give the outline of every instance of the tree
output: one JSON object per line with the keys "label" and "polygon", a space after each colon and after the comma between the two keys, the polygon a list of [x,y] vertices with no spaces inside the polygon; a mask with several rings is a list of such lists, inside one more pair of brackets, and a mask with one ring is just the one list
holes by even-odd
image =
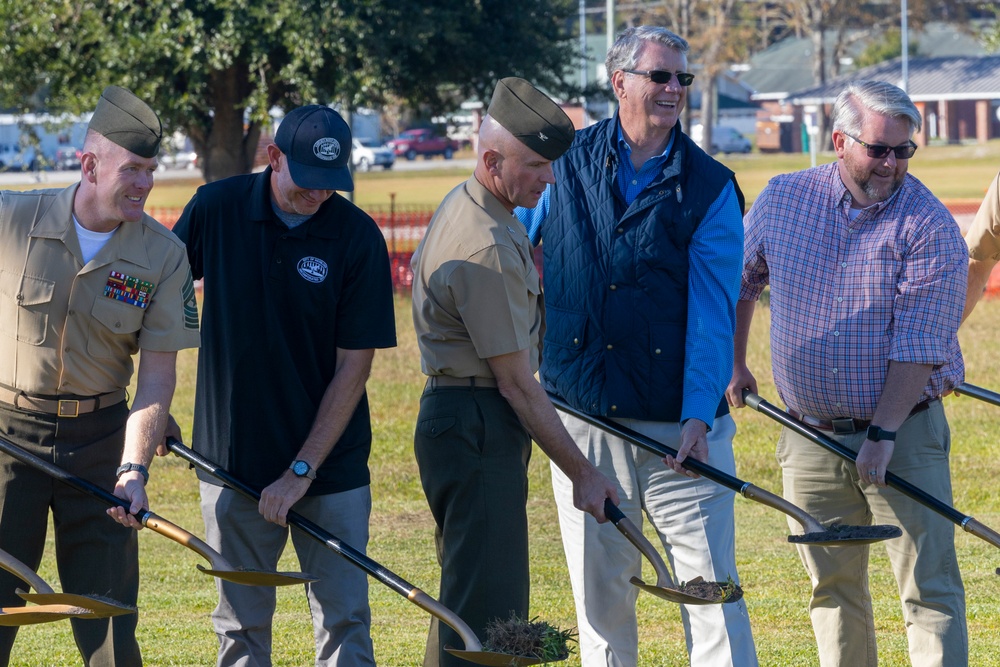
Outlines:
{"label": "tree", "polygon": [[199,156],[206,181],[250,171],[261,131],[270,123],[269,111],[276,106],[286,110],[302,104],[338,102],[348,109],[385,104],[390,99],[436,111],[472,95],[486,100],[497,79],[511,75],[523,76],[554,93],[567,92],[561,76],[574,59],[574,45],[566,33],[575,4],[570,0],[480,0],[472,4],[447,0],[79,0],[5,0],[0,5],[0,22],[9,28],[0,47],[0,105],[31,111],[42,107],[51,112],[83,113],[92,110],[103,87],[112,82],[132,89],[156,109],[169,130],[179,129],[189,136]]}

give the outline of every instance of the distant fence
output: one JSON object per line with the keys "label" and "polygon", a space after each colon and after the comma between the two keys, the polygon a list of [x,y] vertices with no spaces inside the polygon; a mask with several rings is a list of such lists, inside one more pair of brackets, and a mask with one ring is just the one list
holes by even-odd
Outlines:
{"label": "distant fence", "polygon": [[[412,287],[413,275],[409,265],[412,255],[423,236],[434,211],[426,208],[383,206],[374,206],[365,210],[378,225],[386,239],[390,257],[394,290],[400,291],[408,290]],[[980,200],[945,200],[944,202],[964,232],[971,223],[980,205]],[[151,208],[146,211],[167,227],[172,229],[183,209],[167,208]],[[1000,265],[993,272],[987,286],[987,296],[1000,298]],[[540,252],[535,252],[536,265],[541,273]]]}

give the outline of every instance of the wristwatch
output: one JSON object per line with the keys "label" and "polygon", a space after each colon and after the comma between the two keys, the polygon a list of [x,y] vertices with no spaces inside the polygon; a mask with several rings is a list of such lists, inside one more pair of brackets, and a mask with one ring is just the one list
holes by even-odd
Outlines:
{"label": "wristwatch", "polygon": [[116,469],[116,478],[118,479],[127,472],[134,471],[138,471],[142,476],[144,480],[144,484],[148,483],[149,475],[147,468],[143,465],[130,462],[125,462]]}
{"label": "wristwatch", "polygon": [[882,441],[895,441],[896,437],[896,432],[892,431],[887,431],[876,425],[869,425],[866,436],[868,440],[875,442]]}
{"label": "wristwatch", "polygon": [[306,461],[300,460],[294,460],[289,468],[297,477],[305,477],[311,480],[316,480],[316,473]]}

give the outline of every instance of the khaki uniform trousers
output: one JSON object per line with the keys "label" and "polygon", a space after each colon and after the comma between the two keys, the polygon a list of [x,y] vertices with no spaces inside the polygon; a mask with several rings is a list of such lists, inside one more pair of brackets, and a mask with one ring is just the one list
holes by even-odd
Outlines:
{"label": "khaki uniform trousers", "polygon": [[[964,589],[956,558],[953,522],[891,488],[883,489],[859,480],[855,465],[784,428],[777,444],[777,458],[783,469],[784,497],[826,525],[836,522],[849,525],[888,524],[900,526],[903,536],[884,542],[898,586],[909,646],[910,662],[915,667],[963,667],[969,664]],[[825,547],[797,545],[798,552],[812,580],[813,592],[809,607],[822,667],[875,667],[877,663],[875,626],[868,581],[869,545]],[[888,470],[944,502],[953,502],[949,465],[950,433],[941,401],[935,401],[928,409],[909,417],[900,428]],[[856,453],[866,438],[865,432],[830,436]],[[801,526],[789,518],[790,530],[801,534]]]}

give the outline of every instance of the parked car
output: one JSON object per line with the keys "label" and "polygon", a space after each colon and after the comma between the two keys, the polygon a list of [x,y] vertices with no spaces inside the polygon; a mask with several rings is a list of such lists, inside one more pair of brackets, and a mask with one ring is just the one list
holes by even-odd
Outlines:
{"label": "parked car", "polygon": [[53,161],[55,170],[74,170],[79,169],[81,165],[80,158],[82,150],[74,146],[60,146],[55,152]]}
{"label": "parked car", "polygon": [[354,168],[363,172],[368,171],[375,166],[380,166],[387,170],[391,169],[395,161],[395,155],[392,149],[381,145],[376,140],[365,138],[353,138],[351,157]]}
{"label": "parked car", "polygon": [[441,155],[446,159],[451,159],[459,149],[458,142],[436,134],[433,130],[422,128],[417,128],[404,131],[398,138],[389,141],[387,145],[391,148],[396,156],[403,156],[410,160],[414,160],[419,155],[429,158],[435,155]]}
{"label": "parked car", "polygon": [[0,144],[0,171],[24,171],[28,170],[35,171],[41,168],[45,160],[40,160],[36,153],[35,149],[31,147],[23,147],[18,144]]}
{"label": "parked car", "polygon": [[[752,146],[751,141],[733,127],[724,125],[717,125],[712,128],[712,145],[709,152],[713,154],[720,152],[727,154],[734,153],[750,153]],[[703,137],[703,128],[701,124],[692,126],[690,137],[697,143],[701,144]]]}

